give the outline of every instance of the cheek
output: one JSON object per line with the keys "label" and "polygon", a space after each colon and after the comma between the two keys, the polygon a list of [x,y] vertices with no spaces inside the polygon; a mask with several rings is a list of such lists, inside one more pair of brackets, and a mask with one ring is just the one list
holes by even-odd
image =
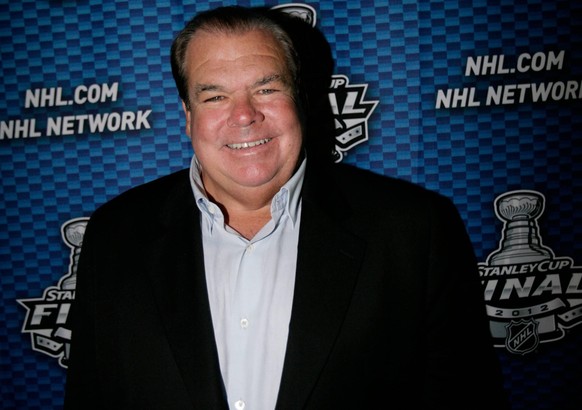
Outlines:
{"label": "cheek", "polygon": [[290,109],[286,111],[284,116],[280,115],[277,121],[281,128],[289,137],[286,145],[291,147],[302,144],[302,140],[303,128],[300,119],[293,106]]}
{"label": "cheek", "polygon": [[271,107],[266,107],[263,111],[266,118],[270,118],[272,123],[278,128],[286,133],[293,133],[300,132],[301,128],[301,121],[294,103],[289,99],[285,99],[276,104]]}
{"label": "cheek", "polygon": [[222,114],[216,111],[206,111],[202,112],[192,113],[190,125],[190,136],[194,143],[194,140],[202,141],[215,140],[218,138],[218,131],[220,128],[223,121],[222,118]]}

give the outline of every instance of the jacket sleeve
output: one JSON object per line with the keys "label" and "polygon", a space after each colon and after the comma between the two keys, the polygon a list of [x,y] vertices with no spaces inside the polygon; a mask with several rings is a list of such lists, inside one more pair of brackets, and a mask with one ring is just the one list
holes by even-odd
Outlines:
{"label": "jacket sleeve", "polygon": [[430,238],[429,267],[427,293],[426,371],[424,387],[425,393],[425,408],[470,409],[491,409],[500,410],[509,408],[503,384],[501,367],[496,353],[494,349],[480,283],[477,262],[471,242],[458,211],[448,199],[438,196],[429,216]]}

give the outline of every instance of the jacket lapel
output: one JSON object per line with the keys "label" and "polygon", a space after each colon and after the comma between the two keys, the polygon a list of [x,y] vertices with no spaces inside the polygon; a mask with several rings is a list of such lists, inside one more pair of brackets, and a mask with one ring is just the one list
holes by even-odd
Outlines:
{"label": "jacket lapel", "polygon": [[166,201],[167,206],[163,211],[157,239],[151,250],[151,255],[143,255],[151,258],[150,275],[157,305],[165,328],[168,341],[174,353],[174,357],[195,408],[227,409],[215,342],[207,291],[198,211],[185,174],[185,182]]}
{"label": "jacket lapel", "polygon": [[[341,199],[328,195],[324,184],[306,180],[304,187],[295,290],[287,349],[277,405],[278,410],[303,408],[333,347],[351,299],[366,245],[348,230],[340,227],[347,210],[340,209]],[[174,357],[195,408],[216,409],[228,409],[219,364],[207,292],[199,216],[185,172],[183,182],[168,198],[160,219],[155,242],[149,250],[144,250],[144,257],[149,259],[149,272],[156,301]]]}
{"label": "jacket lapel", "polygon": [[300,237],[294,298],[286,356],[277,405],[278,410],[303,408],[332,349],[342,324],[353,293],[366,245],[348,230],[341,227],[341,219],[346,217],[347,210],[340,209],[341,199],[328,194],[324,184],[306,180],[306,188],[303,195]]}

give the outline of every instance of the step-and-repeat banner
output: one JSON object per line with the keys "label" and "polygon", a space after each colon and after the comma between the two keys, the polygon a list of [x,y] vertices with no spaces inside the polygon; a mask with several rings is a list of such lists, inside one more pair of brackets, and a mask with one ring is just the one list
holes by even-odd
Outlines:
{"label": "step-and-repeat banner", "polygon": [[[268,2],[266,6],[283,7],[316,25],[328,38],[337,65],[328,87],[336,125],[335,160],[412,181],[449,196],[459,208],[476,249],[492,332],[514,409],[582,409],[582,30],[582,1],[519,1],[340,1],[322,0],[303,3]],[[170,70],[169,49],[174,36],[196,12],[234,1],[53,1],[27,0],[0,2],[0,286],[1,408],[6,409],[58,409],[62,404],[70,337],[66,319],[75,296],[76,267],[87,218],[98,205],[131,187],[188,166],[192,148],[184,132],[184,118]],[[458,323],[458,344],[465,343],[462,323]],[[238,1],[242,5],[266,5],[256,1]]]}

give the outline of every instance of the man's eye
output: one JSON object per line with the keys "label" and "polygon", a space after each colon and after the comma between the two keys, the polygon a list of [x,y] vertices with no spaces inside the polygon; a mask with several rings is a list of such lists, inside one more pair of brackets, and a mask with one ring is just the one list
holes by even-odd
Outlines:
{"label": "man's eye", "polygon": [[261,89],[260,91],[259,89],[259,94],[264,95],[269,95],[274,93],[278,91],[275,89]]}
{"label": "man's eye", "polygon": [[210,97],[203,100],[203,102],[208,103],[216,102],[220,101],[225,97],[221,96],[212,96],[214,97]]}

